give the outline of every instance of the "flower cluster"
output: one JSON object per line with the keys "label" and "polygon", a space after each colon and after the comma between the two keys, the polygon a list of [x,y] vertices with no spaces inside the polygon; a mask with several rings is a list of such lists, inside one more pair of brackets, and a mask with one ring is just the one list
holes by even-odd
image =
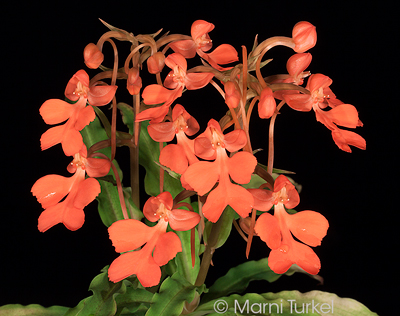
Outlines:
{"label": "flower cluster", "polygon": [[[307,112],[314,110],[317,120],[328,128],[336,145],[343,151],[351,152],[350,146],[366,149],[365,139],[349,129],[362,126],[356,108],[337,99],[330,88],[332,81],[328,76],[307,71],[313,58],[308,50],[315,46],[317,38],[316,28],[308,22],[300,22],[295,25],[291,37],[272,37],[254,45],[250,53],[243,47],[241,64],[235,48],[228,44],[222,44],[213,49],[213,43],[209,34],[216,26],[204,20],[197,20],[192,25],[190,35],[166,34],[157,39],[159,32],[149,35],[134,35],[104,23],[110,30],[101,37],[97,44],[91,43],[84,48],[84,62],[90,68],[104,71],[91,80],[85,70],[79,70],[69,81],[65,90],[66,101],[54,99],[46,101],[40,108],[40,113],[46,123],[51,125],[60,124],[49,129],[41,137],[42,151],[60,143],[65,155],[74,157],[67,169],[73,176],[69,178],[57,175],[43,176],[32,186],[32,193],[45,209],[39,218],[39,231],[45,231],[60,222],[72,231],[80,228],[84,221],[83,208],[101,194],[99,181],[110,181],[116,188],[104,193],[104,197],[120,201],[122,215],[114,215],[112,223],[107,222],[109,236],[116,251],[121,254],[111,264],[108,270],[109,281],[118,282],[134,274],[144,288],[158,285],[162,277],[161,267],[172,261],[184,246],[176,231],[191,231],[191,242],[197,237],[204,245],[204,254],[195,285],[199,286],[204,282],[222,223],[227,227],[231,226],[232,218],[227,223],[224,215],[227,208],[235,210],[234,221],[247,222],[242,228],[249,235],[248,248],[254,235],[259,236],[271,250],[268,265],[277,274],[285,273],[294,263],[310,274],[318,274],[321,266],[319,258],[311,248],[319,245],[329,226],[327,219],[315,211],[293,211],[301,199],[290,179],[274,172],[274,123],[281,107],[285,104],[297,111]],[[210,84],[220,93],[222,106],[227,106],[227,113],[220,120],[210,117],[204,130],[192,115],[188,105],[174,104],[187,91],[202,89]],[[268,159],[266,164],[259,163],[252,148],[249,125],[256,102],[259,118],[269,120]],[[287,61],[287,74],[263,76],[261,71],[269,62],[262,62],[263,56],[272,48],[279,45],[286,46],[295,52]],[[105,42],[110,42],[117,57],[116,39],[130,42],[133,47],[121,68],[116,57],[112,70],[101,65],[104,59],[102,49]],[[129,146],[131,156],[131,188],[124,188],[113,162],[117,146]],[[89,154],[80,132],[95,120],[96,114],[103,125],[108,138],[91,145]],[[146,176],[152,179],[151,185],[159,187],[159,192],[148,198],[143,207],[140,206],[139,162],[146,168]],[[116,102],[117,79],[126,80],[126,88],[133,97],[133,106]],[[118,108],[121,112],[123,121],[129,128],[129,133],[115,130]],[[154,76],[157,83],[144,84],[141,72],[145,69]],[[111,123],[99,107],[111,102],[112,106]],[[187,59],[201,58],[201,65],[188,69]],[[111,147],[111,158],[95,151]],[[192,263],[201,253],[191,245]],[[127,201],[140,215],[128,212]],[[114,178],[106,177],[112,166]],[[152,156],[157,156],[158,161],[147,161]],[[140,143],[143,139],[157,146]],[[111,84],[103,83],[102,79],[111,79]],[[146,150],[152,150],[151,155],[145,155]],[[257,219],[257,211],[263,212]]]}

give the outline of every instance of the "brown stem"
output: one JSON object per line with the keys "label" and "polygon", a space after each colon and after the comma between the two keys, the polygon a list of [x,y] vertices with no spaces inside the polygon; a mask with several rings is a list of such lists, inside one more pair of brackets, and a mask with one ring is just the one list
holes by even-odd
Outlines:
{"label": "brown stem", "polygon": [[285,100],[282,100],[277,107],[274,114],[273,115],[270,120],[269,133],[268,153],[268,159],[267,172],[272,176],[274,157],[274,125],[276,118],[279,113],[280,108],[285,104]]}
{"label": "brown stem", "polygon": [[200,286],[204,284],[211,262],[213,253],[214,253],[215,247],[217,243],[220,230],[223,222],[223,218],[224,214],[222,214],[218,221],[214,224],[212,224],[211,231],[207,241],[201,262],[200,267],[199,273],[195,282],[195,286]]}

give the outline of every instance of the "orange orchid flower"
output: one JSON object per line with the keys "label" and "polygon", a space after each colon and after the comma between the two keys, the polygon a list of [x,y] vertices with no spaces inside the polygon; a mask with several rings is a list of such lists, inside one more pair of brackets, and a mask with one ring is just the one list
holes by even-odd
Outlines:
{"label": "orange orchid flower", "polygon": [[99,67],[103,61],[104,60],[104,56],[96,44],[92,43],[90,43],[85,47],[84,52],[84,61],[88,68],[95,69]]}
{"label": "orange orchid flower", "polygon": [[153,84],[146,87],[142,94],[143,102],[148,105],[163,104],[162,106],[154,108],[147,109],[141,112],[137,115],[136,120],[138,122],[146,120],[151,120],[150,123],[158,123],[162,121],[167,113],[171,104],[182,95],[182,92],[185,87],[189,90],[196,90],[202,88],[208,84],[215,74],[209,73],[187,73],[187,63],[185,58],[180,54],[174,53],[165,58],[165,64],[172,69],[164,81],[164,86]]}
{"label": "orange orchid flower", "polygon": [[176,104],[172,112],[172,118],[173,122],[162,122],[148,125],[148,131],[153,140],[160,142],[171,142],[176,135],[177,144],[169,144],[162,149],[159,158],[159,162],[173,171],[180,174],[184,173],[189,165],[199,161],[194,152],[194,140],[188,138],[186,135],[191,136],[198,132],[199,128],[198,122],[186,111],[182,105]]}
{"label": "orange orchid flower", "polygon": [[[316,119],[331,130],[333,139],[337,146],[341,149],[347,152],[351,152],[349,145],[357,147],[361,149],[366,149],[366,144],[365,139],[353,132],[345,130],[339,129],[337,125],[350,128],[355,128],[363,125],[359,119],[357,110],[353,105],[345,104],[336,98],[332,91],[329,87],[333,81],[330,78],[322,74],[314,74],[309,77],[306,88],[310,91],[310,94],[284,94],[283,97],[287,104],[292,108],[299,111],[309,111],[313,109],[316,115]],[[330,111],[323,110],[328,106],[332,108]]]}
{"label": "orange orchid flower", "polygon": [[[75,174],[69,178],[54,174],[45,176],[37,180],[32,187],[31,192],[37,199],[44,209],[38,220],[38,227],[39,231],[44,232],[58,223],[63,223],[68,229],[73,231],[79,229],[83,225],[85,216],[83,208],[95,199],[100,192],[100,186],[97,180],[91,177],[96,177],[105,176],[109,171],[111,162],[105,159],[93,158],[86,158],[87,152],[86,147],[83,145],[80,151],[74,155],[74,159],[67,168],[68,171]],[[85,179],[86,172],[90,178]],[[65,196],[65,200],[61,201]]]}
{"label": "orange orchid flower", "polygon": [[[258,219],[254,228],[256,233],[267,245],[271,250],[268,260],[269,267],[276,273],[281,274],[286,272],[290,268],[292,264],[296,264],[309,273],[314,275],[318,273],[321,266],[319,258],[309,246],[317,246],[321,244],[322,238],[326,235],[329,224],[325,217],[318,212],[310,211],[303,211],[291,215],[286,212],[285,207],[289,209],[298,205],[300,198],[294,186],[284,175],[280,175],[275,181],[274,186],[274,191],[269,191],[262,189],[252,189],[248,190],[254,195],[254,208],[263,211],[269,211],[274,204],[274,215],[267,213],[262,214]],[[294,240],[292,234],[303,243]]]}
{"label": "orange orchid flower", "polygon": [[[167,232],[168,223],[173,230],[184,231],[194,228],[199,222],[201,217],[197,213],[185,210],[177,209],[173,209],[173,200],[170,192],[163,192],[156,197],[152,197],[147,200],[144,206],[143,213],[148,220],[154,222],[159,221],[156,225],[152,227],[147,226],[143,222],[133,219],[120,220],[114,223],[108,228],[109,236],[116,251],[122,254],[116,259],[111,264],[108,271],[110,281],[117,282],[134,274],[136,275],[142,286],[147,287],[155,286],[160,282],[161,274],[160,266],[167,264],[170,260],[174,258],[178,252],[183,251],[179,237],[173,231]],[[142,246],[140,250],[132,251]]]}
{"label": "orange orchid flower", "polygon": [[233,62],[238,61],[238,54],[234,47],[228,44],[223,44],[219,46],[212,52],[207,54],[206,52],[212,48],[212,41],[210,38],[208,33],[214,29],[215,25],[203,20],[197,20],[192,24],[191,31],[192,40],[182,40],[171,43],[170,46],[174,51],[181,54],[186,58],[193,58],[197,54],[208,62],[211,66],[220,71],[228,70],[233,67],[222,68],[219,64],[227,64]]}
{"label": "orange orchid flower", "polygon": [[[226,206],[230,205],[240,216],[245,217],[250,213],[253,205],[253,198],[251,194],[241,186],[231,182],[231,179],[237,183],[242,184],[248,183],[255,168],[257,163],[256,158],[251,154],[247,152],[239,152],[229,158],[226,151],[234,152],[239,150],[246,144],[247,140],[244,130],[238,129],[224,135],[218,123],[213,119],[209,121],[206,131],[195,139],[195,154],[199,157],[205,159],[216,159],[212,162],[206,161],[199,161],[189,166],[181,178],[182,184],[186,183],[201,196],[213,189],[208,195],[206,202],[203,206],[202,210],[205,217],[214,223],[218,220]],[[213,187],[218,181],[218,185],[214,190]]]}
{"label": "orange orchid flower", "polygon": [[260,99],[258,103],[258,109],[259,117],[263,119],[267,119],[271,117],[274,113],[276,109],[276,100],[275,102],[274,94],[271,88],[267,86],[262,91],[260,95]]}
{"label": "orange orchid flower", "polygon": [[72,104],[58,99],[50,99],[43,103],[39,110],[40,114],[45,122],[50,125],[54,125],[67,121],[65,124],[52,127],[42,134],[40,141],[42,150],[45,150],[61,142],[64,153],[68,156],[72,156],[81,149],[83,142],[80,132],[85,126],[95,119],[95,113],[92,107],[87,105],[88,100],[91,105],[98,106],[104,105],[110,102],[115,93],[117,86],[94,86],[89,88],[89,78],[87,74],[84,70],[80,70],[71,78],[67,85],[65,92],[66,97],[71,100],[76,102]]}

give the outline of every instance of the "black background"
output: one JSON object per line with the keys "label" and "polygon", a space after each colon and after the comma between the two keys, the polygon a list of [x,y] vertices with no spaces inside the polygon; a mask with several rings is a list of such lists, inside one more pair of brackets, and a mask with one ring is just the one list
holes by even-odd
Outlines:
{"label": "black background", "polygon": [[[40,135],[48,128],[39,115],[38,108],[49,98],[63,98],[66,83],[77,70],[85,68],[82,55],[85,44],[96,41],[107,30],[97,18],[135,34],[153,33],[161,28],[172,33],[189,34],[192,21],[203,19],[216,25],[210,35],[216,46],[223,43],[232,44],[240,54],[242,44],[250,50],[257,33],[260,41],[275,35],[290,36],[293,25],[303,19],[317,26],[318,39],[316,47],[310,50],[313,60],[308,69],[313,73],[322,73],[333,79],[332,89],[339,99],[356,107],[365,126],[355,130],[367,140],[366,152],[353,147],[353,154],[345,153],[336,147],[327,129],[315,120],[315,114],[296,112],[285,106],[276,120],[276,146],[275,167],[295,171],[294,179],[303,185],[299,210],[311,209],[322,213],[330,221],[330,228],[320,247],[315,249],[322,262],[320,274],[326,282],[322,286],[302,273],[282,278],[273,284],[258,282],[251,283],[250,291],[266,292],[297,289],[301,291],[322,290],[358,300],[380,315],[390,314],[396,304],[394,300],[398,278],[395,256],[398,246],[396,197],[398,193],[396,160],[398,140],[398,67],[395,43],[398,39],[398,26],[391,8],[381,1],[380,6],[330,2],[314,6],[308,2],[288,2],[280,4],[267,1],[225,2],[171,3],[120,1],[84,4],[78,3],[40,5],[27,3],[22,6],[7,4],[2,10],[2,116],[1,133],[3,146],[2,157],[1,259],[0,305],[12,303],[73,306],[92,293],[87,290],[92,279],[117,256],[93,203],[85,209],[86,219],[84,226],[76,232],[69,231],[61,224],[42,234],[37,229],[37,219],[42,210],[29,189],[38,178],[51,173],[69,176],[64,167],[70,162],[58,145],[41,153],[39,142]],[[208,280],[209,285],[231,267],[245,261],[245,242],[234,232],[227,244],[215,253]],[[203,126],[212,115],[210,109],[219,108],[220,114],[226,111],[223,102],[213,90],[209,88],[207,96],[200,90],[190,106],[180,101]],[[286,60],[293,52],[288,49],[273,48],[265,58],[274,58],[273,62],[263,70],[263,74],[285,73]],[[266,148],[267,124],[255,115],[251,129],[253,148]],[[257,259],[269,254],[266,245],[256,240],[249,259]],[[257,155],[260,162],[266,163],[266,152]],[[122,151],[117,153],[117,159],[124,160]],[[105,52],[112,49],[105,44]],[[111,57],[105,63],[111,66]]]}

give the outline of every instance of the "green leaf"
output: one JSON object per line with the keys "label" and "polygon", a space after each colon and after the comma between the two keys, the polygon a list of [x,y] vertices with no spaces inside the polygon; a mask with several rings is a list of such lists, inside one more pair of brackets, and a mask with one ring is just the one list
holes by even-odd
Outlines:
{"label": "green leaf", "polygon": [[46,308],[40,305],[36,304],[32,304],[24,306],[19,304],[9,304],[0,307],[0,315],[3,316],[60,316],[64,315],[69,308],[61,306],[52,306]]}
{"label": "green leaf", "polygon": [[339,298],[336,294],[319,291],[313,291],[305,293],[301,293],[298,291],[283,291],[278,293],[254,294],[252,293],[242,296],[235,294],[228,297],[220,297],[220,298],[201,305],[190,315],[195,316],[211,315],[215,316],[220,315],[267,315],[276,316],[311,315],[360,316],[375,316],[378,314],[372,312],[364,305],[357,301],[350,298]]}
{"label": "green leaf", "polygon": [[151,307],[146,314],[146,316],[176,316],[180,315],[184,307],[185,301],[190,303],[195,297],[196,287],[191,284],[182,276],[178,272],[173,275],[174,276],[166,278],[160,287],[159,292],[154,295]]}
{"label": "green leaf", "polygon": [[[246,289],[251,281],[258,280],[264,280],[270,282],[276,281],[282,274],[277,274],[270,269],[268,265],[268,259],[265,258],[257,261],[247,261],[229,270],[227,274],[217,279],[213,285],[209,289],[208,293],[203,297],[202,301],[206,302],[219,297],[228,295],[232,293],[241,293]],[[285,274],[291,275],[294,273],[290,269]]]}
{"label": "green leaf", "polygon": [[[95,277],[90,284],[89,288],[93,293],[93,295],[85,299],[78,304],[78,308],[74,308],[70,310],[70,312],[65,315],[71,316],[74,315],[83,315],[110,316],[115,315],[117,311],[117,305],[115,297],[120,294],[124,294],[126,291],[126,287],[125,282],[114,283],[108,280],[107,267],[102,270],[102,273]],[[77,313],[72,313],[73,310]]]}
{"label": "green leaf", "polygon": [[117,315],[121,313],[121,314],[134,313],[131,315],[138,315],[138,310],[143,310],[147,311],[149,308],[154,294],[150,292],[145,289],[139,288],[128,287],[125,293],[116,296],[116,300],[118,309],[117,311]]}
{"label": "green leaf", "polygon": [[100,215],[102,222],[108,227],[113,223],[118,220],[124,219],[120,202],[117,187],[111,183],[106,181],[99,180],[101,188],[101,193],[97,196],[98,206],[98,211]]}
{"label": "green leaf", "polygon": [[[159,188],[160,172],[160,167],[156,164],[159,163],[159,156],[160,152],[159,143],[153,140],[148,133],[147,128],[150,122],[146,121],[141,123],[141,127],[139,149],[139,163],[146,169],[145,180],[144,178],[145,186],[145,190],[148,195],[153,196],[157,196],[160,192]],[[174,197],[183,190],[180,180],[172,177],[166,172],[164,174],[164,191],[169,191],[172,195]]]}

